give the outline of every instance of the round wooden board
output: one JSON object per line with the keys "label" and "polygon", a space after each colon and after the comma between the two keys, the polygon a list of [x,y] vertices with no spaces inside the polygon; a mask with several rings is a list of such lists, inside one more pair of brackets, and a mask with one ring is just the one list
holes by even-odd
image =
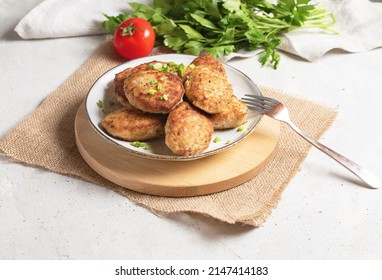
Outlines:
{"label": "round wooden board", "polygon": [[138,157],[107,141],[95,132],[88,121],[83,105],[81,105],[77,113],[75,121],[75,133],[76,143],[81,154],[90,167],[103,177],[123,187],[139,192],[153,195],[177,197],[195,196],[209,194],[225,190],[239,185],[251,179],[264,169],[274,155],[280,135],[280,123],[267,117],[263,117],[261,121],[253,132],[245,140],[224,152],[192,161],[165,161]]}

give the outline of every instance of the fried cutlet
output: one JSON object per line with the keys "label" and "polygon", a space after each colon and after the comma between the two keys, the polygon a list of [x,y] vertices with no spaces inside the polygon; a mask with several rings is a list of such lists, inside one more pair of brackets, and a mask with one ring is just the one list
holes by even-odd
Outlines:
{"label": "fried cutlet", "polygon": [[147,69],[138,71],[127,76],[124,82],[124,92],[130,104],[136,108],[145,112],[168,114],[175,106],[181,102],[184,94],[184,88],[180,77],[171,73],[152,69]]}
{"label": "fried cutlet", "polygon": [[169,114],[165,127],[165,143],[176,155],[191,155],[199,153],[205,150],[209,146],[213,132],[213,126],[211,121],[203,114],[200,111],[193,107],[187,102],[182,102],[173,110]]}
{"label": "fried cutlet", "polygon": [[114,97],[117,102],[125,107],[129,107],[131,106],[127,99],[127,98],[124,91],[124,81],[129,74],[130,76],[132,68],[128,68],[116,74],[114,80]]}
{"label": "fried cutlet", "polygon": [[213,123],[215,129],[226,129],[238,127],[243,124],[247,121],[248,111],[248,107],[240,100],[236,96],[232,96],[231,101],[227,105],[224,110],[220,113],[210,115],[210,119]]}
{"label": "fried cutlet", "polygon": [[185,94],[191,103],[195,106],[208,113],[213,114],[219,113],[223,111],[227,104],[231,99],[233,95],[233,87],[228,81],[225,76],[216,71],[212,71],[208,68],[203,66],[196,66],[188,76],[184,84],[185,86]]}
{"label": "fried cutlet", "polygon": [[210,55],[206,54],[207,55],[201,55],[194,59],[194,60],[190,63],[196,67],[198,66],[202,66],[210,69],[210,70],[218,73],[225,77],[227,77],[226,69],[225,68],[223,64],[215,58]]}
{"label": "fried cutlet", "polygon": [[154,61],[149,62],[141,64],[132,68],[127,68],[120,72],[115,75],[114,82],[114,96],[116,101],[125,107],[131,106],[125,94],[124,89],[124,79],[131,74],[138,72],[142,70],[157,69],[155,70],[162,69],[168,69],[168,72],[173,74],[178,75],[178,69],[175,67],[171,67],[172,63],[159,61],[154,60]]}
{"label": "fried cutlet", "polygon": [[111,135],[115,137],[123,140],[132,141],[141,141],[156,138],[164,135],[164,129],[166,118],[162,115],[146,114],[136,109],[132,108],[123,108],[112,112],[105,116],[100,125]]}

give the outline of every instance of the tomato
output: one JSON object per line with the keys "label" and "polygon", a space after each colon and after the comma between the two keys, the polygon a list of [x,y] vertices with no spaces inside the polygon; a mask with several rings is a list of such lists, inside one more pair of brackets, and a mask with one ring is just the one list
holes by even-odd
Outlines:
{"label": "tomato", "polygon": [[146,56],[151,52],[154,46],[156,37],[155,38],[155,33],[150,23],[142,18],[130,18],[121,23],[114,33],[113,44],[116,51],[119,55],[129,60]]}

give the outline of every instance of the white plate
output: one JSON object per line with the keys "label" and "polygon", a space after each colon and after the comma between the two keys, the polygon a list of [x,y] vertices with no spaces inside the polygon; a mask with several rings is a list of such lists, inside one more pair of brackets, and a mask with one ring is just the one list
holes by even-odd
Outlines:
{"label": "white plate", "polygon": [[[253,131],[260,120],[261,116],[252,111],[249,111],[247,123],[243,126],[244,130],[240,132],[237,128],[225,130],[218,130],[214,132],[210,145],[206,150],[198,154],[189,156],[180,156],[176,155],[166,146],[163,138],[147,141],[143,141],[149,144],[151,148],[147,150],[132,146],[131,142],[117,139],[109,135],[101,128],[100,123],[106,114],[98,107],[97,103],[101,100],[104,105],[104,111],[109,112],[118,109],[119,105],[110,105],[109,101],[113,99],[114,81],[115,74],[120,72],[127,68],[132,67],[155,60],[162,61],[172,61],[178,64],[182,63],[186,66],[190,64],[196,57],[190,55],[170,54],[164,55],[151,56],[129,61],[110,70],[98,78],[87,94],[85,102],[85,109],[90,122],[95,131],[105,139],[110,142],[123,148],[128,152],[145,158],[165,160],[192,160],[202,158],[220,152],[222,152],[237,144]],[[233,86],[235,95],[240,99],[247,93],[249,93],[261,95],[260,91],[250,78],[240,71],[224,63],[228,76],[228,80]],[[222,140],[215,143],[214,141],[217,137]]]}

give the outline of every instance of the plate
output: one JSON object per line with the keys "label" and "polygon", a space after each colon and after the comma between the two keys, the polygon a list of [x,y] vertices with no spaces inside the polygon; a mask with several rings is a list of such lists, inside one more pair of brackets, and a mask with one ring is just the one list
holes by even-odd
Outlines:
{"label": "plate", "polygon": [[[131,146],[132,142],[121,140],[113,137],[108,134],[103,129],[100,124],[106,113],[122,108],[113,102],[114,82],[115,75],[127,68],[132,67],[155,60],[168,62],[172,61],[179,64],[189,65],[197,56],[174,54],[166,54],[146,57],[129,61],[111,69],[98,78],[89,91],[85,100],[85,110],[90,123],[94,130],[104,139],[116,145],[137,156],[153,159],[177,161],[194,160],[222,152],[236,145],[246,138],[256,127],[260,121],[262,116],[253,111],[249,111],[247,121],[240,129],[236,128],[223,130],[215,130],[212,137],[209,147],[204,151],[195,155],[183,156],[176,155],[166,146],[163,138],[159,138],[144,142],[148,144],[151,148],[147,149]],[[222,63],[226,67],[228,81],[232,84],[236,96],[239,100],[247,93],[261,95],[260,91],[251,79],[239,70],[227,64]],[[103,105],[101,110],[99,105],[101,100]]]}

